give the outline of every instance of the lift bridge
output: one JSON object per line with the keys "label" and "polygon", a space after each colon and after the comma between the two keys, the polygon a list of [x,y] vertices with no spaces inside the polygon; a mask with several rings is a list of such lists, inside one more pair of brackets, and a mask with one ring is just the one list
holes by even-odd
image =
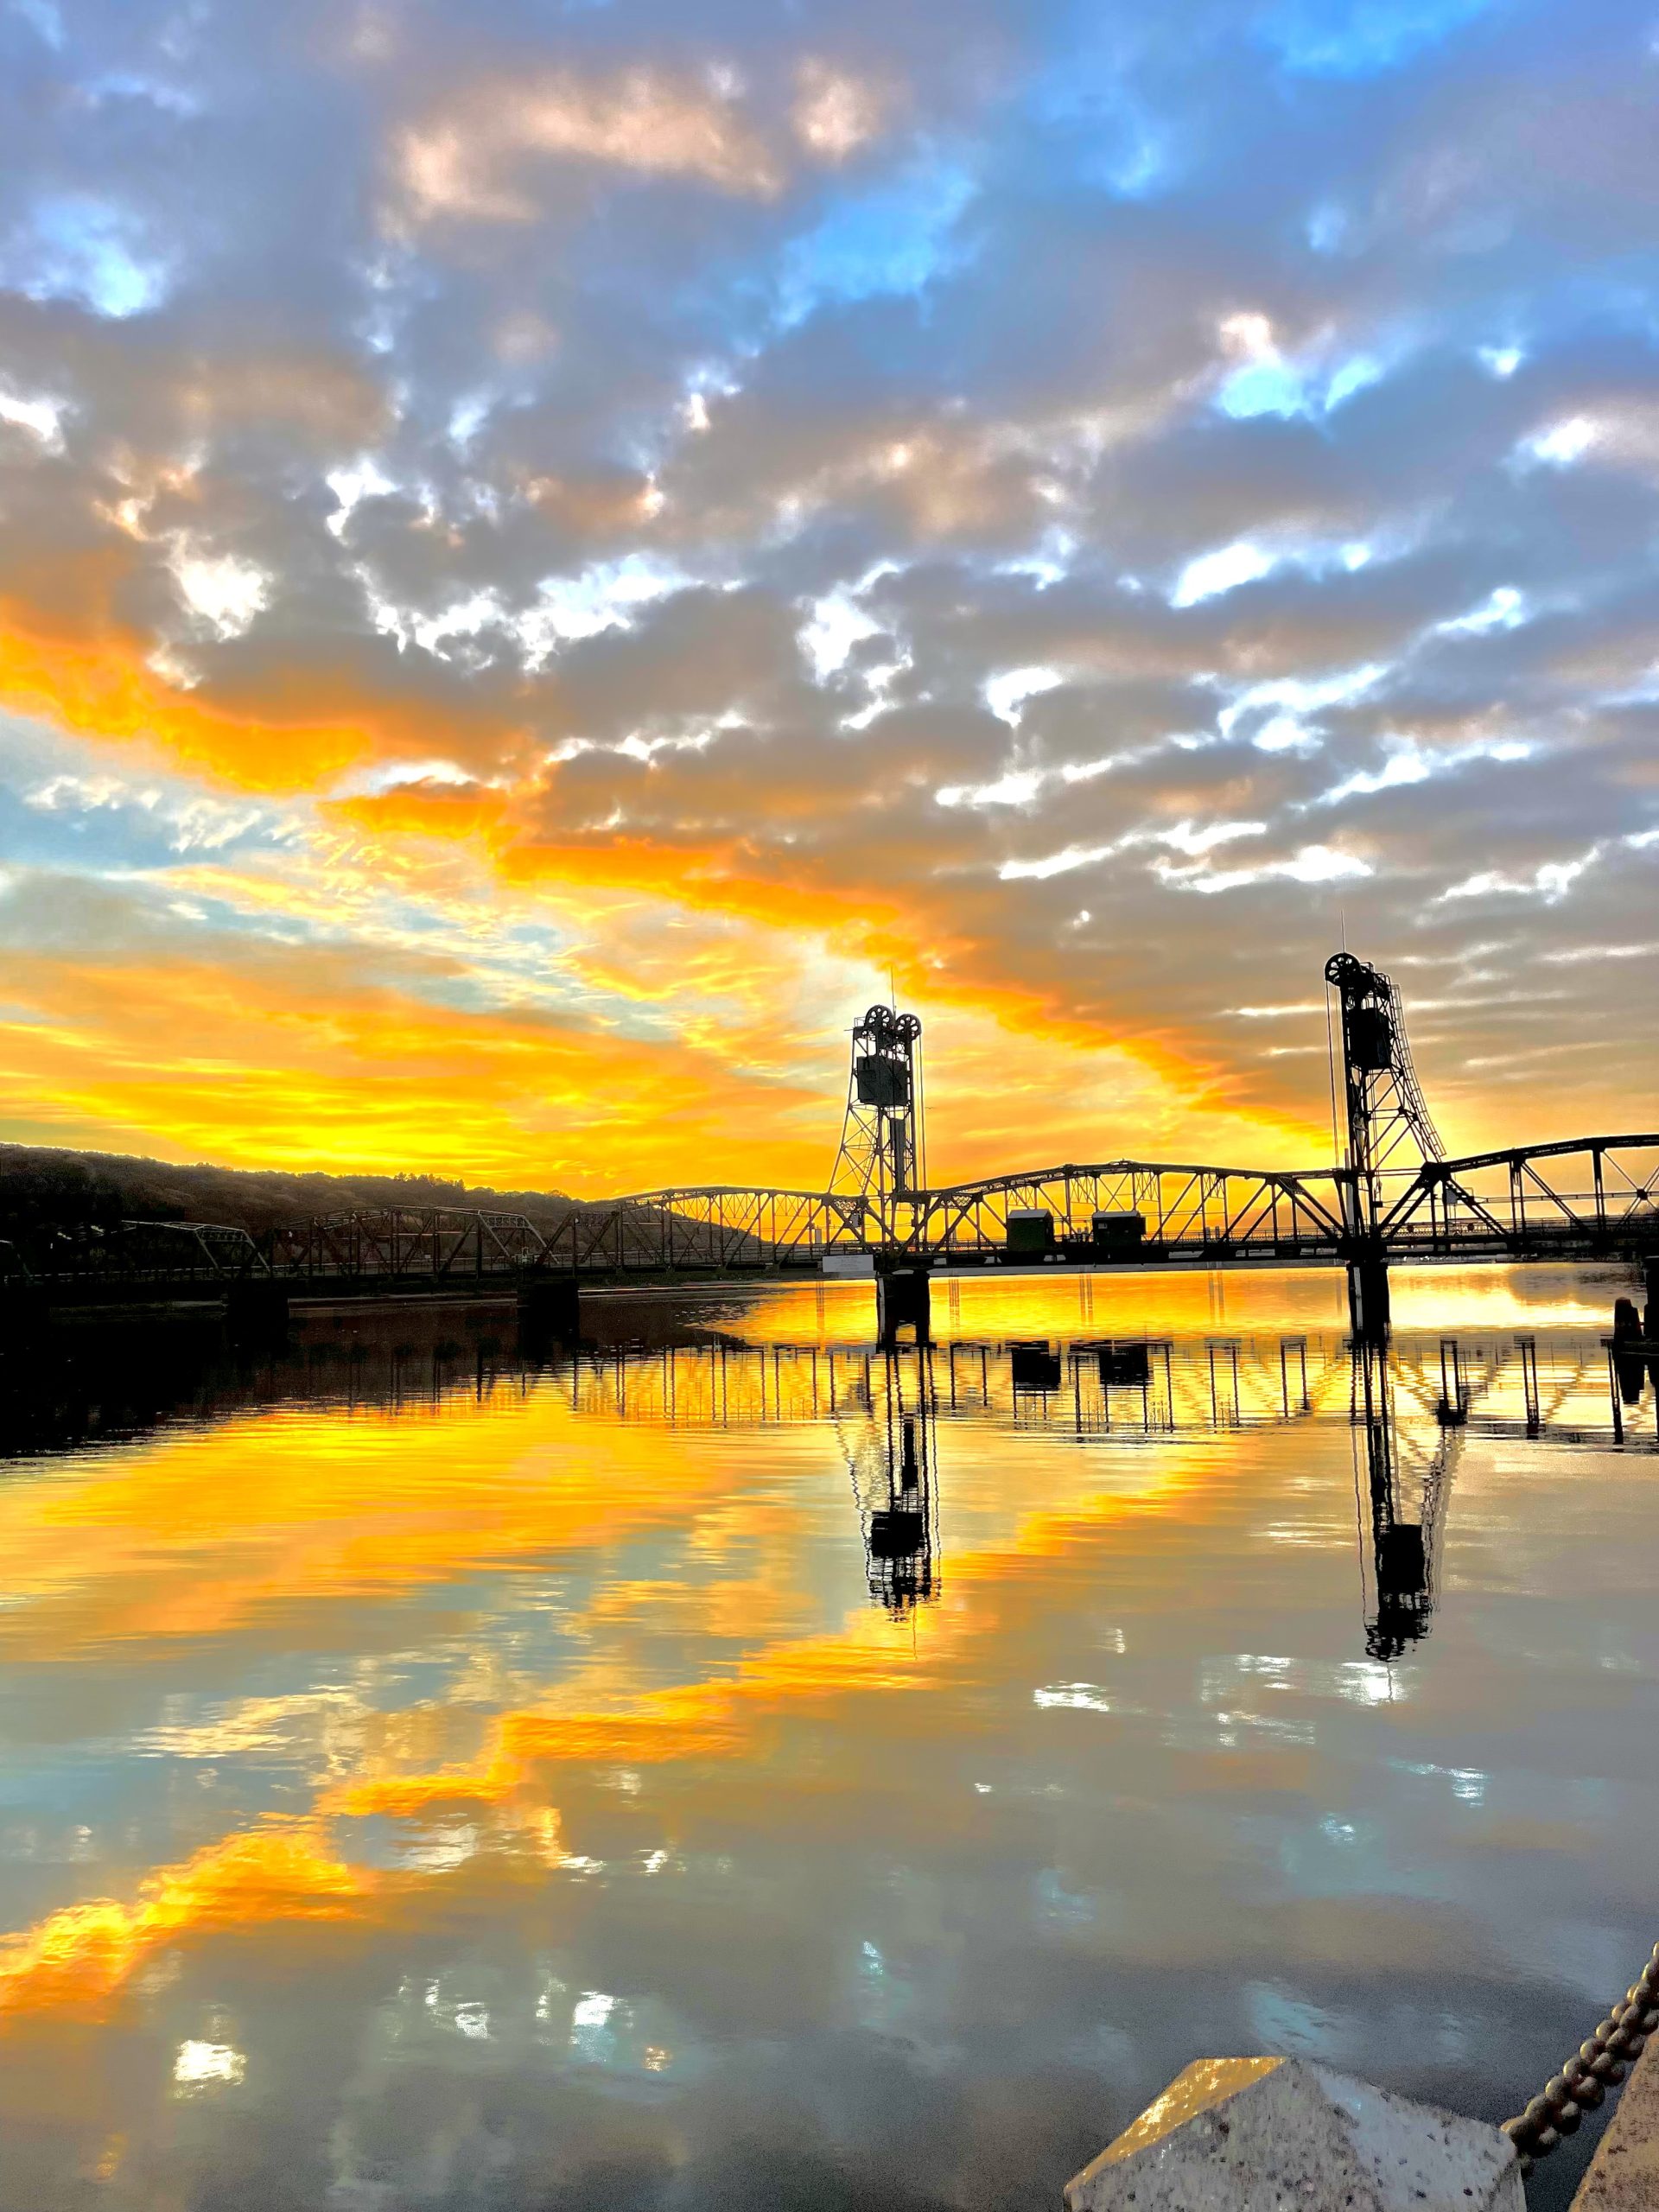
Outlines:
{"label": "lift bridge", "polygon": [[[1642,1255],[1659,1249],[1659,1132],[1565,1138],[1450,1159],[1432,1119],[1413,1062],[1400,994],[1386,974],[1344,950],[1324,971],[1339,1020],[1340,1161],[1294,1170],[1116,1158],[935,1185],[927,1179],[920,1020],[882,1004],[854,1026],[841,1147],[824,1190],[702,1185],[669,1187],[565,1208],[558,1217],[449,1208],[364,1210],[289,1224],[257,1241],[239,1230],[204,1224],[134,1222],[50,1236],[25,1249],[0,1243],[0,1290],[36,1283],[50,1299],[173,1294],[208,1288],[247,1297],[499,1287],[792,1270],[874,1272],[893,1298],[884,1321],[925,1320],[925,1273],[940,1266],[1207,1267],[1318,1261],[1347,1266],[1356,1329],[1369,1334],[1386,1324],[1389,1264],[1455,1258],[1531,1261]],[[919,1307],[906,1309],[904,1284],[924,1284]]]}

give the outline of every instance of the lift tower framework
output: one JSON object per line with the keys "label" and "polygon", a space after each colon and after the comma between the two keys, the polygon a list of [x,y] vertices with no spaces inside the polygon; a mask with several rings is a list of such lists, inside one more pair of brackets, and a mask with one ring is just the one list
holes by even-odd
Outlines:
{"label": "lift tower framework", "polygon": [[835,1193],[859,1196],[877,1217],[883,1243],[896,1240],[898,1205],[926,1188],[920,1019],[882,1003],[871,1007],[852,1030],[848,1094],[840,1147],[830,1188]]}
{"label": "lift tower framework", "polygon": [[1376,1236],[1382,1213],[1380,1178],[1386,1169],[1403,1167],[1414,1153],[1414,1165],[1445,1160],[1445,1148],[1431,1117],[1414,1071],[1399,994],[1389,976],[1344,950],[1326,962],[1325,979],[1339,995],[1346,1164],[1353,1177],[1351,1233],[1365,1239]]}

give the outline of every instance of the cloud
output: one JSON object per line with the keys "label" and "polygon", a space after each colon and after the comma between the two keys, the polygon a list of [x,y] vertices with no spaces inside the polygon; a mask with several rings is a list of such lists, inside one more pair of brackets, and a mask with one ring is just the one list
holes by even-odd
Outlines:
{"label": "cloud", "polygon": [[[188,806],[196,879],[165,887],[211,931],[333,938],[327,990],[369,1039],[382,958],[424,933],[455,968],[397,981],[436,1024],[537,1004],[599,1023],[718,1051],[727,1095],[761,1110],[772,1077],[836,1092],[839,991],[861,1001],[891,962],[940,1037],[1013,1023],[1068,1068],[1057,1121],[1096,1151],[1127,1110],[1233,1150],[1302,1147],[1324,1111],[1309,1066],[1251,1048],[1229,1007],[1300,1004],[1338,931],[1404,974],[1497,969],[1522,998],[1554,951],[1624,938],[1624,911],[1651,891],[1654,740],[1652,306],[1639,252],[1658,226],[1639,99],[1649,32],[1621,5],[1563,28],[1535,12],[1376,4],[1100,14],[836,5],[797,18],[741,0],[715,26],[652,8],[545,15],[500,0],[308,27],[20,26],[0,288],[0,703],[75,742],[55,766],[13,775],[0,862],[118,887],[124,865],[177,871]],[[1497,1014],[1477,1008],[1421,1055],[1455,1133],[1510,1127]],[[1563,1132],[1605,1103],[1594,1056],[1630,1034],[1630,992],[1586,968],[1576,1065],[1529,1107]],[[788,1003],[779,1050],[759,1009],[672,986],[675,938],[763,975]],[[992,1168],[1002,1133],[961,1108],[962,1169]],[[804,1119],[790,1119],[774,1156],[810,1180],[822,1155]],[[177,778],[163,806],[89,795]],[[245,1141],[276,1140],[249,1089]],[[299,1052],[300,1024],[270,1028],[264,1050]],[[86,804],[30,802],[59,775]],[[544,954],[554,998],[524,995]]]}
{"label": "cloud", "polygon": [[[442,218],[522,223],[534,219],[538,205],[521,173],[533,157],[583,162],[642,175],[691,179],[722,191],[771,196],[782,183],[773,155],[747,122],[729,90],[639,67],[607,79],[584,79],[563,69],[480,82],[422,122],[404,127],[395,143],[394,170],[404,204],[417,223]],[[861,95],[851,81],[824,74],[804,86],[798,129],[814,150],[831,155],[850,151],[874,118],[861,129]]]}
{"label": "cloud", "polygon": [[791,120],[801,144],[821,160],[837,164],[869,142],[882,129],[891,101],[885,87],[834,65],[821,56],[807,55],[798,66]]}

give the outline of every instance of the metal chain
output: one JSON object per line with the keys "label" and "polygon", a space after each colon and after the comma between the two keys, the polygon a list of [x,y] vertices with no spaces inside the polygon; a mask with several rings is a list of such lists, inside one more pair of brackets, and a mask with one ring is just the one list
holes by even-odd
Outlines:
{"label": "metal chain", "polygon": [[1656,1947],[1640,1977],[1586,2040],[1522,2113],[1501,2124],[1516,2148],[1523,2174],[1578,2129],[1585,2112],[1599,2107],[1610,2089],[1615,2090],[1624,2079],[1628,2064],[1640,2056],[1648,2037],[1659,2028],[1659,1944]]}

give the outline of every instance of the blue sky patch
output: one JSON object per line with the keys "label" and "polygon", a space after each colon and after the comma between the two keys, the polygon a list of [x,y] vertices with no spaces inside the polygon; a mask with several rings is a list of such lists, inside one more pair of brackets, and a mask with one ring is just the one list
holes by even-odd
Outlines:
{"label": "blue sky patch", "polygon": [[1283,0],[1262,20],[1258,34],[1288,68],[1308,75],[1361,78],[1402,66],[1419,53],[1438,44],[1491,7],[1495,0]]}
{"label": "blue sky patch", "polygon": [[46,199],[37,203],[29,219],[0,257],[0,279],[34,299],[59,298],[78,300],[105,317],[120,321],[158,307],[168,289],[166,264],[143,251],[133,217],[115,206],[79,194]]}
{"label": "blue sky patch", "polygon": [[785,251],[781,283],[782,320],[787,326],[803,321],[821,305],[919,293],[964,258],[963,248],[952,235],[960,217],[975,196],[975,181],[963,167],[943,162],[915,168],[892,183],[865,194],[836,199],[811,231],[792,241]]}

